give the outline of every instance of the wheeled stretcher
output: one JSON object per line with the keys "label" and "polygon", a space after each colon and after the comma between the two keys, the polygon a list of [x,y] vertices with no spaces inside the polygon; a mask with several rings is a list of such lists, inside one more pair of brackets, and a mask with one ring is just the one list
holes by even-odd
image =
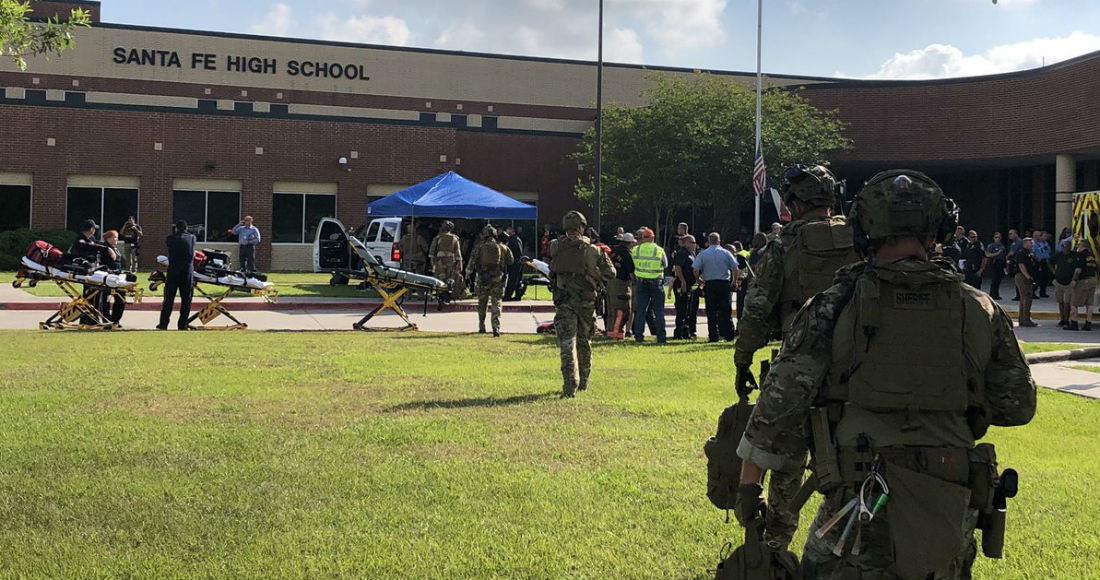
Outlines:
{"label": "wheeled stretcher", "polygon": [[379,294],[383,301],[352,326],[357,330],[374,330],[365,324],[379,313],[387,309],[393,310],[407,325],[394,330],[414,330],[418,327],[411,321],[402,306],[404,296],[411,289],[423,290],[427,294],[449,291],[448,283],[433,277],[388,267],[379,259],[357,238],[349,237],[348,242],[352,250],[362,259],[364,266],[362,273],[365,282],[371,285]]}
{"label": "wheeled stretcher", "polygon": [[23,268],[18,271],[12,287],[19,288],[25,284],[30,287],[36,286],[38,282],[51,281],[57,284],[70,300],[39,325],[40,329],[116,330],[119,326],[101,310],[100,305],[105,303],[105,297],[114,295],[116,300],[127,300],[134,304],[141,303],[143,293],[133,272],[112,273],[105,270],[93,268],[85,262],[65,264],[49,265],[37,262],[28,257],[22,257]]}
{"label": "wheeled stretcher", "polygon": [[[203,308],[191,315],[188,321],[188,327],[195,330],[235,330],[247,328],[247,324],[236,318],[224,304],[224,300],[234,292],[244,292],[259,296],[267,303],[274,303],[278,301],[278,292],[273,283],[267,281],[262,274],[241,272],[228,269],[228,260],[224,254],[210,250],[197,251],[196,267],[193,273],[193,287],[198,294],[209,301]],[[155,271],[150,276],[150,290],[155,291],[165,280],[163,272]],[[233,324],[213,325],[209,323],[220,316],[228,318]],[[168,258],[163,255],[157,255],[158,265],[168,267]],[[203,286],[215,288],[209,290]]]}

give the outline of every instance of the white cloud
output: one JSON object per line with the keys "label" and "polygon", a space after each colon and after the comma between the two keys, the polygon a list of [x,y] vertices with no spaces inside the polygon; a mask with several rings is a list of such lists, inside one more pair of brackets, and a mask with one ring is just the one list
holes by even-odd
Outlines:
{"label": "white cloud", "polygon": [[805,14],[807,10],[806,6],[802,2],[798,1],[794,1],[789,3],[789,8],[790,12],[794,15],[798,15]]}
{"label": "white cloud", "polygon": [[646,34],[654,39],[667,52],[718,45],[725,39],[725,32],[721,17],[727,4],[727,0],[611,0],[612,3],[626,7],[635,17],[645,22]]}
{"label": "white cloud", "polygon": [[436,37],[434,43],[436,47],[456,50],[471,51],[477,50],[479,44],[485,36],[478,26],[470,22],[463,22],[456,24],[450,25],[439,33]]}
{"label": "white cloud", "polygon": [[896,54],[882,65],[878,71],[867,78],[876,79],[925,79],[985,75],[1023,70],[1051,64],[1100,49],[1100,36],[1076,31],[1067,36],[1058,38],[1041,38],[993,47],[982,54],[966,55],[959,49],[949,44],[933,44],[921,49]]}
{"label": "white cloud", "polygon": [[411,33],[407,23],[402,19],[390,16],[381,17],[357,16],[343,18],[330,14],[326,14],[318,17],[315,23],[319,37],[326,40],[361,43],[369,43],[402,46],[406,45],[410,42]]}
{"label": "white cloud", "polygon": [[538,9],[555,11],[560,10],[564,7],[564,0],[526,0],[526,3],[531,6]]}
{"label": "white cloud", "polygon": [[631,29],[614,28],[605,37],[605,51],[604,56],[606,61],[622,63],[643,64],[643,46],[636,32]]}
{"label": "white cloud", "polygon": [[292,10],[289,5],[282,3],[275,3],[263,17],[249,27],[250,32],[257,34],[272,36],[287,36],[294,24],[292,17]]}

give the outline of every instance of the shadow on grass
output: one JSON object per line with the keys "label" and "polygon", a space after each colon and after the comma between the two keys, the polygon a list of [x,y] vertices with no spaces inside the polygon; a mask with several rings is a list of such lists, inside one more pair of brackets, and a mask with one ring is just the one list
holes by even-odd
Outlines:
{"label": "shadow on grass", "polygon": [[541,400],[553,398],[560,394],[556,391],[545,392],[545,393],[521,395],[503,398],[488,397],[448,400],[436,400],[414,401],[400,404],[385,408],[384,413],[416,410],[454,409],[477,407],[493,407],[528,404]]}

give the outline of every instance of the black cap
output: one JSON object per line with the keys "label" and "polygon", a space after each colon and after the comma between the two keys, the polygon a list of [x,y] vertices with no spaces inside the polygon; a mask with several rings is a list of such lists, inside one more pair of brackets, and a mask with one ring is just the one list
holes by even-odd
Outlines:
{"label": "black cap", "polygon": [[80,227],[80,231],[87,231],[93,229],[99,229],[99,227],[93,219],[86,219],[81,222]]}

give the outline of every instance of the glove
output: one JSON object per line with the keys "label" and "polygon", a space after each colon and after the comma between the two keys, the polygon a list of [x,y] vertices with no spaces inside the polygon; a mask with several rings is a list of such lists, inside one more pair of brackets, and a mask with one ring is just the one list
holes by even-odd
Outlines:
{"label": "glove", "polygon": [[734,508],[734,515],[738,522],[745,528],[752,522],[759,518],[763,518],[766,511],[766,504],[763,494],[763,487],[758,484],[740,484],[738,488],[737,496]]}
{"label": "glove", "polygon": [[757,382],[751,370],[751,365],[737,365],[735,368],[736,372],[735,377],[735,389],[739,397],[746,397],[753,389],[758,387]]}

